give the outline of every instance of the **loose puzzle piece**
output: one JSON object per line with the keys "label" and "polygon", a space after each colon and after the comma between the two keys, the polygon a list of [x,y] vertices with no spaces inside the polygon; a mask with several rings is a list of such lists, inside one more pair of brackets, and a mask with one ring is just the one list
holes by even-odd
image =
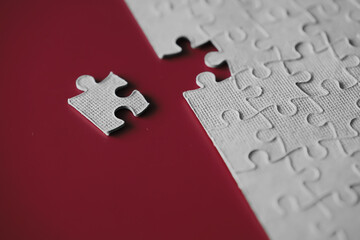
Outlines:
{"label": "loose puzzle piece", "polygon": [[248,100],[254,108],[260,111],[270,106],[275,106],[278,112],[282,114],[288,115],[292,115],[296,113],[297,108],[291,100],[295,98],[304,98],[308,96],[296,85],[299,83],[309,82],[311,78],[311,74],[307,72],[298,72],[292,75],[288,74],[282,62],[278,62],[270,66],[271,72],[270,76],[266,78],[262,79],[252,77],[250,71],[244,71],[236,74],[235,78],[239,85],[246,86],[252,86],[261,88],[262,91],[260,95],[253,98],[249,98]]}
{"label": "loose puzzle piece", "polygon": [[190,42],[192,47],[197,47],[209,41],[207,34],[200,28],[200,23],[208,21],[211,19],[204,16],[201,20],[199,16],[196,19],[187,4],[175,4],[176,0],[172,2],[163,0],[162,1],[156,0],[147,1],[141,0],[125,0],[132,11],[135,17],[142,28],[152,46],[159,57],[162,58],[167,55],[175,54],[181,52],[182,49],[176,43],[177,40],[182,37],[186,37]]}
{"label": "loose puzzle piece", "polygon": [[136,117],[147,108],[149,104],[145,99],[141,93],[136,90],[132,92],[130,96],[126,97],[118,97],[114,92],[119,88],[126,87],[127,82],[111,72],[104,80],[99,83],[96,83],[93,77],[86,75],[79,77],[76,81],[76,85],[78,89],[84,91],[84,92],[72,98],[68,99],[68,104],[72,106],[88,119],[102,131],[107,135],[124,125],[124,121],[115,116],[115,112],[117,109],[124,108],[129,109]]}
{"label": "loose puzzle piece", "polygon": [[351,121],[356,118],[360,119],[360,85],[358,84],[346,89],[341,89],[339,84],[340,83],[334,80],[325,80],[322,84],[325,94],[319,96],[313,97],[314,101],[322,108],[322,113],[314,113],[310,114],[309,118],[309,122],[318,126],[322,126],[328,122],[330,122],[335,128],[339,137],[347,137],[356,136],[357,134],[350,126]]}
{"label": "loose puzzle piece", "polygon": [[250,87],[242,90],[238,89],[234,78],[233,77],[217,82],[214,73],[206,72],[198,75],[196,79],[197,85],[201,88],[194,90],[184,92],[184,97],[195,112],[205,129],[207,130],[218,127],[223,125],[221,118],[222,113],[226,110],[231,109],[239,111],[241,115],[241,119],[246,119],[253,116],[257,113],[246,100],[246,98],[260,95],[260,89],[252,88]]}
{"label": "loose puzzle piece", "polygon": [[312,125],[308,122],[308,115],[311,113],[321,112],[312,101],[304,98],[305,99],[294,99],[293,102],[299,108],[295,115],[289,116],[279,114],[274,107],[270,107],[263,110],[262,113],[272,124],[273,128],[266,130],[259,130],[259,138],[265,141],[270,141],[277,137],[281,139],[285,146],[286,152],[291,152],[298,149],[305,148],[311,157],[321,158],[327,155],[327,150],[321,145],[321,141],[325,140],[334,139],[336,135],[333,127],[328,123],[322,126],[317,127]]}
{"label": "loose puzzle piece", "polygon": [[258,151],[263,151],[267,153],[270,161],[275,161],[285,156],[286,155],[284,147],[280,141],[273,141],[270,143],[264,143],[257,138],[257,133],[259,129],[267,129],[271,127],[271,125],[267,119],[260,114],[258,114],[248,119],[241,119],[238,111],[228,110],[222,113],[223,125],[217,128],[211,129],[208,132],[215,145],[224,159],[231,167],[235,171],[243,171],[255,168],[255,166],[251,160],[253,155]]}
{"label": "loose puzzle piece", "polygon": [[227,33],[222,34],[217,36],[213,39],[213,43],[218,50],[218,52],[212,52],[208,53],[205,57],[205,62],[207,66],[211,67],[215,67],[220,65],[226,61],[229,67],[231,74],[235,74],[239,72],[247,69],[251,69],[253,73],[256,77],[266,77],[270,75],[270,70],[266,66],[267,63],[278,61],[280,60],[280,55],[278,49],[274,48],[271,48],[265,51],[257,49],[255,45],[255,41],[251,36],[244,33],[243,35],[243,39],[239,40],[234,39],[231,34]]}
{"label": "loose puzzle piece", "polygon": [[310,171],[303,171],[299,173],[295,172],[291,165],[290,161],[287,157],[273,163],[264,157],[253,160],[256,167],[251,170],[237,173],[237,177],[239,186],[242,190],[261,222],[268,222],[276,218],[282,213],[278,211],[278,200],[287,196],[294,196],[302,205],[306,205],[314,201],[312,194],[307,189],[304,184],[304,180],[310,180],[316,177],[316,172]]}
{"label": "loose puzzle piece", "polygon": [[349,57],[339,60],[334,53],[331,48],[327,48],[317,52],[311,44],[307,43],[303,43],[296,48],[302,57],[299,59],[286,61],[285,64],[291,73],[294,73],[298,71],[307,71],[311,73],[313,77],[311,82],[300,85],[303,90],[310,95],[319,95],[323,94],[321,84],[324,80],[329,79],[337,80],[340,83],[342,88],[347,88],[352,86],[356,84],[357,80],[347,71],[347,68],[354,67],[359,65],[359,58],[355,57]]}

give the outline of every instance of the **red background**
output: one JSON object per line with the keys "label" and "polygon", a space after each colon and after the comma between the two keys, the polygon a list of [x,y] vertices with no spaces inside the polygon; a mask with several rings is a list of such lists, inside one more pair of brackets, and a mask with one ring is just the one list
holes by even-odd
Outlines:
{"label": "red background", "polygon": [[[215,148],[182,96],[183,91],[197,88],[195,78],[199,72],[212,70],[222,79],[228,76],[226,68],[218,70],[208,69],[203,63],[204,55],[215,48],[208,46],[198,49],[190,49],[188,43],[181,42],[187,51],[179,56],[162,60],[158,59],[124,2],[119,0],[99,1],[23,1],[1,0],[0,5],[0,82],[1,134],[0,157],[0,239],[37,239],[158,239],[204,239],[208,240],[231,239],[267,239],[265,234]],[[93,75],[99,81],[111,71],[126,79],[131,85],[119,94],[126,95],[136,88],[151,102],[151,106],[142,117],[136,118],[128,111],[122,110],[118,113],[126,122],[126,127],[110,137],[106,137],[67,103],[67,99],[80,93],[74,84],[78,76],[85,74]]]}

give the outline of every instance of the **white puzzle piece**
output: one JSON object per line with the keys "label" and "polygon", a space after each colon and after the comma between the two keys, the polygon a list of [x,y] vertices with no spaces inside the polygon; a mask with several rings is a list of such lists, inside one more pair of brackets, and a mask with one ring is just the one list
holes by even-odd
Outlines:
{"label": "white puzzle piece", "polygon": [[148,0],[125,0],[132,11],[139,24],[142,28],[152,46],[159,57],[162,58],[165,56],[179,53],[182,49],[176,44],[176,40],[182,37],[186,37],[190,42],[192,47],[197,47],[209,41],[208,37],[200,26],[201,23],[212,20],[209,17],[203,16],[195,18],[192,12],[184,1]]}
{"label": "white puzzle piece", "polygon": [[119,88],[126,87],[127,82],[111,72],[103,81],[97,83],[93,77],[86,75],[79,77],[76,81],[76,85],[78,89],[84,91],[84,92],[74,97],[68,99],[68,103],[86,117],[104,133],[107,135],[123,126],[125,122],[115,116],[115,112],[117,109],[124,108],[128,109],[132,112],[134,116],[137,116],[143,112],[149,105],[149,104],[140,92],[136,90],[133,91],[129,97],[118,97],[114,92]]}

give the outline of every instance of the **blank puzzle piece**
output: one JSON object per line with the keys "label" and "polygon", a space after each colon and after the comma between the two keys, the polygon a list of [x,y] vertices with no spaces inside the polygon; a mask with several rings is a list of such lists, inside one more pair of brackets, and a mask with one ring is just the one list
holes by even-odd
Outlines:
{"label": "blank puzzle piece", "polygon": [[298,107],[298,111],[292,116],[281,115],[272,107],[267,108],[262,111],[262,113],[272,124],[273,128],[266,130],[259,130],[259,138],[265,141],[271,141],[275,138],[280,138],[283,142],[285,146],[286,152],[291,152],[298,149],[305,148],[310,156],[320,158],[326,156],[327,152],[326,148],[320,142],[324,140],[335,139],[336,135],[335,131],[332,125],[327,123],[319,127],[311,125],[308,121],[308,117],[310,113],[321,112],[311,100],[304,98],[302,99],[294,99],[293,102]]}
{"label": "blank puzzle piece", "polygon": [[328,240],[328,235],[319,229],[318,225],[328,220],[327,212],[318,207],[309,208],[305,208],[299,203],[298,199],[291,196],[286,196],[278,200],[279,209],[281,210],[281,214],[276,218],[269,221],[267,227],[271,239],[277,239],[300,240],[309,239],[324,240]]}
{"label": "blank puzzle piece", "polygon": [[266,155],[257,157],[254,163],[255,164],[255,168],[248,171],[237,172],[236,179],[237,177],[239,186],[241,188],[250,204],[253,208],[262,222],[269,222],[278,217],[282,213],[279,212],[278,203],[280,199],[289,196],[296,198],[303,206],[313,202],[313,196],[307,189],[304,184],[305,180],[311,180],[316,178],[316,172],[309,170],[310,171],[295,172],[291,165],[290,158],[284,158],[273,163],[268,160]]}
{"label": "blank puzzle piece", "polygon": [[300,11],[302,10],[298,4],[293,0],[275,0],[271,1],[265,0],[259,0],[253,2],[257,2],[257,6],[258,7],[249,9],[249,10],[254,18],[255,19],[261,23],[266,23],[283,16],[292,17],[297,15],[302,12]]}
{"label": "blank puzzle piece", "polygon": [[201,88],[195,90],[184,92],[184,97],[192,108],[195,109],[195,113],[198,117],[205,129],[208,130],[224,125],[221,116],[225,110],[232,109],[240,112],[241,119],[245,119],[255,115],[256,111],[246,100],[246,98],[258,96],[260,93],[260,89],[248,87],[242,90],[237,88],[236,82],[233,77],[217,82],[214,74],[209,72],[205,72],[198,75],[196,79],[197,85]]}
{"label": "blank puzzle piece", "polygon": [[127,82],[111,72],[103,81],[97,83],[93,77],[86,75],[79,77],[76,81],[76,85],[78,89],[84,91],[84,92],[72,98],[68,99],[68,103],[82,114],[107,135],[124,125],[124,121],[115,116],[115,112],[117,109],[124,108],[128,109],[132,112],[134,116],[137,116],[147,108],[149,104],[140,92],[136,90],[133,91],[129,97],[118,97],[114,92],[119,88],[126,87]]}
{"label": "blank puzzle piece", "polygon": [[[193,11],[195,16],[200,16],[207,15],[212,16],[211,21],[201,24],[202,29],[209,35],[209,39],[213,39],[215,36],[224,32],[230,32],[234,29],[239,28],[243,29],[245,32],[249,33],[260,29],[260,26],[255,23],[250,17],[245,9],[241,8],[240,3],[236,0],[198,0],[194,1],[190,1],[192,11]],[[233,9],[237,9],[237,11],[233,11]]]}
{"label": "blank puzzle piece", "polygon": [[359,34],[360,24],[360,5],[354,0],[332,0],[333,3],[336,4],[337,12],[329,12],[324,8],[320,6],[317,6],[311,9],[310,11],[318,21],[316,23],[312,23],[305,27],[305,31],[312,35],[318,34],[321,32],[326,32],[329,38],[330,42],[334,42],[340,39],[345,37],[359,43],[357,40],[357,35]]}
{"label": "blank puzzle piece", "polygon": [[359,200],[358,192],[357,194],[352,187],[360,185],[360,174],[359,170],[360,158],[359,152],[353,156],[348,156],[333,142],[326,142],[325,144],[329,152],[326,158],[313,160],[310,168],[317,168],[319,175],[315,181],[306,182],[306,184],[311,191],[319,198],[330,195],[335,194],[337,195],[341,203],[352,204],[356,204]]}
{"label": "blank puzzle piece", "polygon": [[[222,156],[231,166],[234,171],[243,171],[255,168],[256,167],[252,161],[252,155],[259,151],[267,152],[270,161],[275,161],[283,157],[286,153],[283,144],[279,141],[273,141],[270,143],[264,143],[257,138],[257,133],[259,129],[267,129],[272,127],[270,123],[263,115],[258,114],[248,119],[241,119],[239,111],[231,110],[226,110],[221,116],[224,124],[208,131],[210,138],[213,139],[215,145]],[[250,136],[246,138],[242,136]]]}
{"label": "blank puzzle piece", "polygon": [[356,84],[357,82],[356,78],[349,73],[347,69],[351,67],[359,66],[359,58],[355,56],[349,57],[339,60],[334,53],[331,48],[326,48],[320,51],[316,51],[313,45],[309,43],[304,43],[299,45],[297,49],[302,57],[299,59],[285,61],[286,66],[292,74],[300,70],[305,70],[310,72],[313,76],[312,81],[306,84],[301,85],[301,88],[306,92],[311,95],[321,95],[321,84],[324,80],[329,79],[338,80],[342,88],[347,88],[352,86]]}
{"label": "blank puzzle piece", "polygon": [[252,106],[259,111],[271,106],[275,106],[278,112],[285,115],[292,115],[296,113],[298,107],[291,101],[295,98],[304,98],[308,96],[296,84],[309,82],[313,76],[308,72],[297,72],[293,74],[288,74],[286,69],[281,61],[280,63],[276,63],[269,66],[271,73],[267,78],[256,78],[248,71],[241,72],[235,75],[235,78],[239,87],[249,86],[258,87],[261,89],[261,95],[248,99]]}
{"label": "blank puzzle piece", "polygon": [[[218,50],[218,52],[210,52],[205,57],[205,64],[210,67],[215,67],[220,65],[226,61],[229,67],[231,74],[235,74],[246,69],[251,69],[254,75],[258,77],[266,77],[270,75],[270,71],[265,64],[281,60],[280,59],[280,54],[277,48],[272,47],[266,50],[257,49],[255,45],[255,40],[245,32],[240,29],[236,29],[230,33],[226,32],[215,37],[212,41],[215,46]],[[243,36],[236,38],[233,36]]]}
{"label": "blank puzzle piece", "polygon": [[[357,216],[360,211],[360,203],[353,206],[349,206],[345,204],[340,204],[337,198],[332,197],[328,197],[324,199],[323,198],[322,202],[329,210],[330,214],[330,218],[326,221],[319,223],[319,228],[327,235],[328,239],[353,240],[358,239],[359,235],[360,217],[354,217],[354,215]],[[360,189],[356,192],[360,193]]]}
{"label": "blank puzzle piece", "polygon": [[[281,16],[283,17],[263,24],[263,28],[266,30],[268,35],[267,38],[257,40],[256,44],[259,48],[264,49],[268,49],[273,46],[281,50],[281,59],[296,59],[300,57],[300,55],[295,49],[296,45],[301,42],[310,41],[310,37],[303,30],[304,25],[315,21],[309,14],[304,13],[293,17]],[[272,34],[273,32],[277,32],[277,34]]]}
{"label": "blank puzzle piece", "polygon": [[148,39],[158,56],[161,58],[168,55],[179,53],[182,49],[176,43],[177,40],[182,37],[186,37],[190,42],[192,47],[197,47],[209,41],[209,38],[201,28],[200,25],[203,22],[209,21],[212,19],[206,16],[195,18],[192,11],[188,7],[185,1],[181,1],[149,0],[145,1],[141,0],[126,0],[126,2],[133,13],[138,22],[141,26]]}
{"label": "blank puzzle piece", "polygon": [[322,108],[322,113],[314,113],[310,114],[309,121],[317,126],[321,126],[329,122],[335,127],[338,136],[343,137],[349,137],[358,135],[350,125],[351,121],[357,118],[360,119],[360,85],[358,84],[355,85],[346,89],[341,89],[338,81],[332,80],[326,80],[320,85],[323,87],[325,94],[319,96],[313,97],[314,101]]}

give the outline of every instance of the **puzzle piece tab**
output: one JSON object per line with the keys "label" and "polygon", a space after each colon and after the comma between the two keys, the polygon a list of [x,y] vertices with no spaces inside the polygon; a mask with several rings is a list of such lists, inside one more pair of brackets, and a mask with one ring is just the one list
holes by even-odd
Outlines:
{"label": "puzzle piece tab", "polygon": [[[256,77],[266,77],[270,75],[270,70],[266,66],[267,63],[278,61],[280,60],[280,54],[277,48],[273,47],[267,50],[260,50],[255,45],[255,41],[252,36],[240,29],[236,29],[232,32],[228,33],[226,32],[217,36],[212,40],[214,45],[218,50],[218,52],[209,52],[205,57],[205,64],[210,67],[215,67],[221,65],[224,61],[228,64],[231,74],[235,74],[246,69],[251,69],[253,73]],[[239,36],[242,35],[242,38],[236,38],[233,36]]]}
{"label": "puzzle piece tab", "polygon": [[302,98],[307,97],[307,94],[302,91],[296,84],[308,82],[311,80],[311,74],[307,72],[297,72],[292,75],[288,74],[282,62],[278,62],[270,65],[271,73],[269,77],[260,79],[258,78],[252,77],[249,71],[244,71],[236,74],[235,78],[239,86],[251,86],[258,87],[262,90],[260,95],[254,98],[248,98],[248,100],[253,107],[259,111],[261,111],[270,106],[275,106],[278,112],[285,115],[290,115],[295,114],[297,110],[297,106],[294,105],[291,100],[295,98]]}
{"label": "puzzle piece tab", "polygon": [[68,99],[68,103],[82,114],[107,135],[124,125],[124,121],[115,116],[115,112],[117,109],[124,108],[128,109],[132,112],[134,116],[138,116],[140,114],[150,105],[139,91],[134,90],[129,97],[118,97],[114,92],[119,88],[126,87],[127,82],[111,72],[103,81],[96,83],[93,77],[86,75],[79,77],[76,81],[76,85],[78,89],[84,91],[84,92],[72,98]]}
{"label": "puzzle piece tab", "polygon": [[314,101],[323,109],[321,113],[310,114],[309,118],[309,122],[313,123],[317,126],[321,126],[328,122],[332,123],[336,130],[339,137],[345,137],[356,136],[357,134],[350,126],[351,121],[356,118],[360,119],[360,85],[358,84],[346,89],[341,89],[339,84],[340,83],[334,80],[325,80],[322,84],[325,94],[319,96],[313,97]]}
{"label": "puzzle piece tab", "polygon": [[256,114],[257,112],[246,100],[246,98],[258,96],[260,93],[260,89],[248,87],[242,90],[237,88],[236,82],[233,77],[217,82],[214,74],[209,72],[205,72],[198,75],[196,79],[197,85],[201,88],[184,92],[184,97],[192,108],[206,130],[208,130],[222,126],[224,123],[221,118],[224,111],[231,109],[240,112],[241,116],[241,119],[246,119]]}
{"label": "puzzle piece tab", "polygon": [[312,80],[307,83],[300,85],[303,90],[310,95],[320,95],[323,93],[321,85],[322,82],[327,79],[332,79],[337,81],[341,84],[342,88],[347,88],[355,85],[357,82],[356,78],[349,73],[347,69],[350,67],[354,67],[359,65],[359,58],[355,56],[348,57],[343,59],[339,60],[336,55],[331,48],[326,48],[320,51],[316,51],[313,45],[309,43],[303,43],[296,48],[302,57],[299,59],[285,61],[285,64],[291,73],[294,73],[300,71],[307,71],[311,73],[313,77]]}
{"label": "puzzle piece tab", "polygon": [[266,130],[259,130],[259,138],[265,141],[270,141],[278,137],[284,142],[285,148],[287,153],[303,148],[306,149],[310,156],[318,158],[326,157],[327,151],[321,144],[321,140],[325,140],[334,139],[336,136],[335,131],[332,125],[328,124],[318,127],[311,125],[308,121],[308,117],[310,113],[320,112],[315,103],[308,99],[304,98],[302,99],[294,99],[293,103],[297,106],[297,110],[296,114],[289,116],[279,114],[274,107],[269,107],[263,110],[262,113],[272,124],[273,128]]}
{"label": "puzzle piece tab", "polygon": [[201,17],[199,16],[195,17],[192,12],[188,4],[184,1],[149,0],[126,0],[127,3],[155,51],[160,58],[169,55],[180,53],[183,50],[175,43],[179,38],[184,37],[190,41],[192,47],[197,47],[209,41],[208,35],[200,28],[200,24],[211,20],[211,18],[206,16]]}

